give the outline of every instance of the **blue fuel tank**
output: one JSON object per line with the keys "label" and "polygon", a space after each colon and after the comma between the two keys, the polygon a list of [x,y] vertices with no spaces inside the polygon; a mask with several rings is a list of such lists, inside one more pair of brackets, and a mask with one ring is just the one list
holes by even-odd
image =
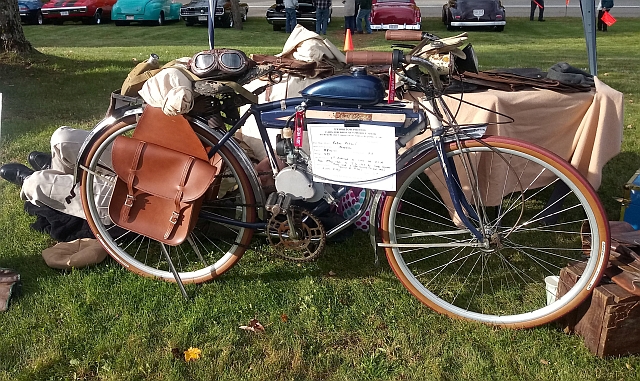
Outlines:
{"label": "blue fuel tank", "polygon": [[352,70],[351,75],[343,75],[326,78],[307,87],[301,91],[301,95],[307,99],[331,105],[352,106],[360,106],[373,105],[384,101],[385,90],[381,81],[376,76],[368,75],[364,67],[357,67]]}

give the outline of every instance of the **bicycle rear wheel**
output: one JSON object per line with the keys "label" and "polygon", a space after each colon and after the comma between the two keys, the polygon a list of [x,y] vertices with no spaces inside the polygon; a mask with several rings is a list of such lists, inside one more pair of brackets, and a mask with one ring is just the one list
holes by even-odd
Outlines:
{"label": "bicycle rear wheel", "polygon": [[[411,165],[398,176],[398,191],[386,195],[382,209],[381,226],[386,255],[393,270],[405,287],[422,302],[438,312],[454,317],[495,325],[517,328],[531,327],[547,323],[570,311],[588,296],[599,280],[607,264],[610,244],[607,218],[593,188],[571,165],[554,154],[530,144],[506,138],[493,137],[477,141],[463,141],[460,147],[451,142],[446,148],[446,155],[453,159],[468,207],[464,213],[488,243],[485,247],[460,220],[452,206],[435,150]],[[561,269],[569,263],[586,260],[586,270],[575,285],[558,284],[565,294],[547,306],[544,277],[558,275]],[[583,249],[583,239],[589,239],[594,245]],[[467,173],[477,174],[477,179],[467,177]],[[477,190],[473,193],[470,184]]]}
{"label": "bicycle rear wheel", "polygon": [[[84,161],[86,169],[82,174],[81,193],[86,218],[93,232],[112,257],[126,268],[138,274],[168,281],[176,281],[162,252],[161,243],[152,239],[121,228],[113,224],[108,216],[108,206],[116,176],[110,167],[111,146],[114,139],[121,135],[131,136],[136,126],[136,119],[134,115],[123,119],[110,127],[98,138]],[[216,277],[227,271],[239,260],[250,243],[253,233],[252,229],[211,221],[200,217],[186,241],[176,246],[164,245],[183,283],[200,283]],[[212,163],[221,166],[220,175],[206,195],[201,210],[213,214],[230,218],[240,222],[254,222],[256,217],[255,197],[244,168],[228,148],[222,147]],[[192,127],[205,146],[212,146],[219,140],[205,128],[192,123]]]}

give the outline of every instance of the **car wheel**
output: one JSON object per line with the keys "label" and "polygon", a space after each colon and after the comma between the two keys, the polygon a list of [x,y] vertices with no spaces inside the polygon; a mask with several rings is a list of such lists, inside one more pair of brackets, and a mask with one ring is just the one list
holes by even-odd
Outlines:
{"label": "car wheel", "polygon": [[100,25],[102,22],[102,15],[101,11],[97,11],[94,15],[93,20],[93,24]]}
{"label": "car wheel", "polygon": [[160,12],[157,22],[158,27],[159,26],[163,26],[165,24],[165,20],[164,13],[162,12]]}
{"label": "car wheel", "polygon": [[42,13],[39,10],[36,16],[36,19],[35,24],[39,25],[43,25],[44,21]]}
{"label": "car wheel", "polygon": [[445,7],[446,6],[443,6],[442,13],[442,21],[446,26],[447,22],[447,11]]}

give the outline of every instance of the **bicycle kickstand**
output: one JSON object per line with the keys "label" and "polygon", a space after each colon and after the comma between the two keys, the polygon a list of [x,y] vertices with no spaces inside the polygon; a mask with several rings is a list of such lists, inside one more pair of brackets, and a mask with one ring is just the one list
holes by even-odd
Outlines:
{"label": "bicycle kickstand", "polygon": [[184,287],[184,285],[177,271],[176,270],[167,250],[165,244],[161,243],[161,249],[169,265],[171,271],[181,292],[184,297],[184,298],[188,300],[189,298]]}

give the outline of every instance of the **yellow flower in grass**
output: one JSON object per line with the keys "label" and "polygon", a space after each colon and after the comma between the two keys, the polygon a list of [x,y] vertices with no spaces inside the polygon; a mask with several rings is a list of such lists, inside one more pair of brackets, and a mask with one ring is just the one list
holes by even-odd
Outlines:
{"label": "yellow flower in grass", "polygon": [[184,352],[185,360],[187,362],[191,361],[195,361],[199,359],[201,354],[201,350],[197,348],[190,347],[189,349]]}

